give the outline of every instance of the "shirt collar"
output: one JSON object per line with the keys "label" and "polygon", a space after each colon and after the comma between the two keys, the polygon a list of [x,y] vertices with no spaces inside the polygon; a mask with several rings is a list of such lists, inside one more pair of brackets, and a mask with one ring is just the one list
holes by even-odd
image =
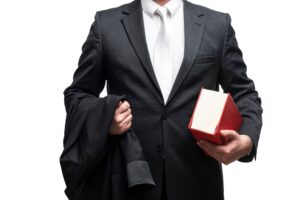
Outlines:
{"label": "shirt collar", "polygon": [[[141,3],[143,11],[152,18],[154,16],[155,12],[159,6],[160,8],[161,6],[153,0],[141,0]],[[168,12],[169,12],[171,17],[175,16],[177,12],[182,5],[182,0],[170,0],[170,1],[163,6],[163,7],[167,8]]]}

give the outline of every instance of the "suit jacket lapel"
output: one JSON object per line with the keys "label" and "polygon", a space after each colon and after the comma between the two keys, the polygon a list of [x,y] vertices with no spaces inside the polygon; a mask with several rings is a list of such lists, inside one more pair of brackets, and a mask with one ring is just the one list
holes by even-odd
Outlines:
{"label": "suit jacket lapel", "polygon": [[144,68],[155,87],[158,93],[157,92],[156,96],[161,104],[164,104],[163,99],[163,97],[160,88],[153,69],[150,57],[148,50],[146,39],[144,28],[143,15],[140,0],[136,0],[130,4],[124,9],[123,14],[128,15],[122,19],[122,22],[124,26],[130,40],[134,48],[136,53],[140,60]]}
{"label": "suit jacket lapel", "polygon": [[185,41],[184,56],[183,61],[173,86],[167,101],[166,106],[171,101],[175,94],[178,89],[187,75],[191,68],[195,58],[198,52],[202,39],[205,28],[205,21],[202,16],[203,16],[203,13],[195,12],[195,6],[185,0],[184,1],[184,13]]}

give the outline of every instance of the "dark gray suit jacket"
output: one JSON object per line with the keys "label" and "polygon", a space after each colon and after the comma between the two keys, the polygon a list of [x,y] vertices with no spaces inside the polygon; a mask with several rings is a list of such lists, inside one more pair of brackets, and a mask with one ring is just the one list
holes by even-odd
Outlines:
{"label": "dark gray suit jacket", "polygon": [[97,98],[107,82],[108,94],[125,95],[132,108],[133,118],[133,129],[142,145],[146,159],[149,163],[151,172],[156,185],[155,189],[140,196],[136,199],[155,200],[160,199],[163,180],[163,163],[165,163],[165,174],[167,194],[170,200],[223,199],[223,190],[222,167],[217,161],[209,157],[196,145],[196,141],[187,129],[189,121],[201,87],[218,91],[220,84],[224,91],[231,94],[243,118],[243,123],[239,133],[249,135],[254,144],[253,150],[249,156],[239,159],[243,161],[250,161],[255,157],[262,123],[262,114],[261,101],[255,89],[253,81],[247,77],[245,64],[242,57],[242,53],[239,49],[229,15],[211,10],[184,0],[185,51],[183,62],[166,104],[164,106],[163,98],[151,64],[145,37],[141,5],[139,0],[119,7],[97,12],[88,37],[82,49],[82,54],[79,61],[79,66],[74,75],[73,83],[65,91],[65,96],[76,99],[76,94],[86,93]]}

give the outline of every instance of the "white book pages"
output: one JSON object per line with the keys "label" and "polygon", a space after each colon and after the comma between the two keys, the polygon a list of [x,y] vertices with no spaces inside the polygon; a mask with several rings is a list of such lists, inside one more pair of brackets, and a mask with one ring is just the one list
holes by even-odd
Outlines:
{"label": "white book pages", "polygon": [[197,105],[195,109],[192,123],[191,128],[205,132],[210,134],[214,134],[214,132],[220,120],[226,101],[228,94],[226,94],[210,90],[202,89],[200,98]]}

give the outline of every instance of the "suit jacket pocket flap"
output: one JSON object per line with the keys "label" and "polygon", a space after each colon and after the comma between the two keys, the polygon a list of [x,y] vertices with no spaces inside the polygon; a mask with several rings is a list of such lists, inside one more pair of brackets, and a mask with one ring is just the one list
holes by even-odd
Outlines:
{"label": "suit jacket pocket flap", "polygon": [[195,62],[194,63],[200,64],[209,63],[213,63],[217,61],[217,56],[198,56],[195,58]]}

